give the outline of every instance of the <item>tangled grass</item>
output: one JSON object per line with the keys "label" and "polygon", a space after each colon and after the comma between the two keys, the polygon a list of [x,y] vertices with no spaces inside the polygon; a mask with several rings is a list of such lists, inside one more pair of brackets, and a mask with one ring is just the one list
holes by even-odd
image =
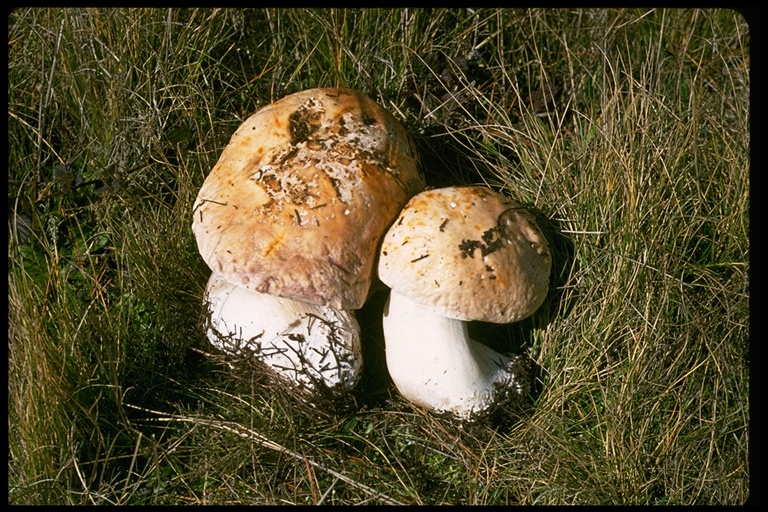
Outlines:
{"label": "tangled grass", "polygon": [[[749,265],[750,31],[746,19],[732,10],[538,9],[45,9],[17,9],[9,15],[9,502],[19,504],[365,504],[739,504],[749,498]],[[201,299],[208,273],[190,230],[192,201],[234,129],[256,109],[289,93],[316,86],[348,86],[369,94],[396,115],[416,138],[430,186],[482,182],[515,198],[533,210],[553,248],[552,293],[534,317],[508,326],[472,325],[473,334],[528,355],[537,368],[538,385],[528,407],[503,424],[462,425],[408,405],[395,393],[384,366],[378,294],[358,314],[366,344],[366,375],[352,407],[337,409],[300,401],[251,372],[234,372],[211,356],[202,330]]]}

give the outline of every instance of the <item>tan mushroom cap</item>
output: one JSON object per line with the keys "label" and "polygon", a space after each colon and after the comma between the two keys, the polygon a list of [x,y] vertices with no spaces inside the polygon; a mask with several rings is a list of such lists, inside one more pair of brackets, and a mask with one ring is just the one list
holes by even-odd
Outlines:
{"label": "tan mushroom cap", "polygon": [[424,188],[414,143],[400,123],[382,107],[361,93],[347,89],[320,88],[307,90],[287,96],[255,113],[238,128],[204,183],[195,202],[192,225],[202,257],[213,271],[233,283],[261,293],[343,309],[357,309],[364,303],[370,287],[379,243],[386,230],[409,198]]}
{"label": "tan mushroom cap", "polygon": [[407,204],[384,238],[378,268],[379,278],[395,291],[420,305],[431,309],[443,316],[466,321],[480,321],[507,323],[520,320],[532,314],[542,303],[548,291],[551,258],[547,242],[531,215],[516,202],[486,187],[472,186],[468,187],[450,187],[425,191],[413,197]]}

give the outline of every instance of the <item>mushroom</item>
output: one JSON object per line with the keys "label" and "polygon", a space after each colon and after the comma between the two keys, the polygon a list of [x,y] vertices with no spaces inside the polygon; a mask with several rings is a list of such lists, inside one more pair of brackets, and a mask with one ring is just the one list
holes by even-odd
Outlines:
{"label": "mushroom", "polygon": [[[343,344],[331,336],[325,347],[312,333],[311,350],[334,351],[333,357],[348,361],[360,358],[358,329],[349,310],[360,309],[369,294],[379,244],[385,232],[407,200],[424,187],[414,143],[400,123],[381,106],[357,91],[323,87],[290,95],[255,112],[237,129],[201,188],[194,204],[192,228],[202,257],[216,276],[209,281],[205,299],[213,316],[207,333],[211,343],[227,353],[249,350],[291,382],[299,384],[298,374],[320,376],[319,382],[331,387],[352,388],[359,376],[360,362],[351,362],[345,375],[328,376],[321,368],[328,358],[307,358],[301,344],[288,336],[279,335],[268,349],[259,333],[284,333],[309,339],[309,329],[319,324],[334,325],[333,332],[355,333],[342,336]],[[285,343],[282,357],[291,359],[291,365],[271,355],[278,344]],[[283,329],[283,325],[304,325],[306,333]]]}
{"label": "mushroom", "polygon": [[406,399],[418,405],[466,419],[487,411],[503,397],[521,395],[523,378],[516,369],[521,364],[516,356],[501,354],[470,338],[466,321],[508,323],[527,318],[541,305],[548,291],[551,258],[546,240],[531,215],[516,202],[485,186],[438,188],[422,192],[409,201],[384,237],[378,265],[379,278],[392,289],[383,316],[387,367],[395,386]]}

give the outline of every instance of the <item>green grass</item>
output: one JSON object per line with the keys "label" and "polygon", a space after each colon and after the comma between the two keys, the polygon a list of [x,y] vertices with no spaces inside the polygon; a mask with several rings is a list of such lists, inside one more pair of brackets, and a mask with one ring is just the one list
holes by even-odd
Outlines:
{"label": "green grass", "polygon": [[[749,26],[737,12],[726,10],[302,10],[18,9],[9,14],[9,196],[9,502],[17,504],[362,503],[551,504],[739,504],[749,497]],[[255,110],[289,93],[316,86],[352,86],[376,99],[402,121],[418,143],[429,185],[484,182],[532,208],[552,245],[554,261],[551,296],[533,317],[509,326],[472,325],[475,334],[529,355],[540,380],[527,408],[506,421],[463,426],[408,405],[394,391],[383,364],[379,293],[359,314],[366,345],[366,376],[351,405],[337,409],[300,402],[247,370],[233,371],[206,353],[201,300],[208,274],[191,231],[191,207],[198,189],[237,126]]]}

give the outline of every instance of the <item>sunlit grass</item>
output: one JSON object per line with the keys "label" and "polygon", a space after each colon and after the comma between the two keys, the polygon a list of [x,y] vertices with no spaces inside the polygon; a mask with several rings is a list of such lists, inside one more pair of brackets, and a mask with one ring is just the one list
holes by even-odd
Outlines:
{"label": "sunlit grass", "polygon": [[[305,9],[17,9],[9,17],[9,502],[19,504],[384,504],[388,503],[523,504],[742,504],[749,496],[749,55],[750,33],[744,18],[729,10]],[[417,141],[429,186],[483,182],[523,202],[536,214],[553,250],[552,293],[532,318],[506,327],[471,326],[492,344],[512,346],[532,358],[539,381],[529,407],[500,423],[462,426],[406,404],[391,386],[383,366],[379,293],[358,315],[367,344],[365,381],[350,404],[338,409],[302,402],[252,373],[221,365],[204,339],[201,299],[209,271],[199,256],[191,228],[191,206],[204,179],[237,126],[256,109],[291,92],[318,86],[349,86],[372,96],[401,120]]]}

